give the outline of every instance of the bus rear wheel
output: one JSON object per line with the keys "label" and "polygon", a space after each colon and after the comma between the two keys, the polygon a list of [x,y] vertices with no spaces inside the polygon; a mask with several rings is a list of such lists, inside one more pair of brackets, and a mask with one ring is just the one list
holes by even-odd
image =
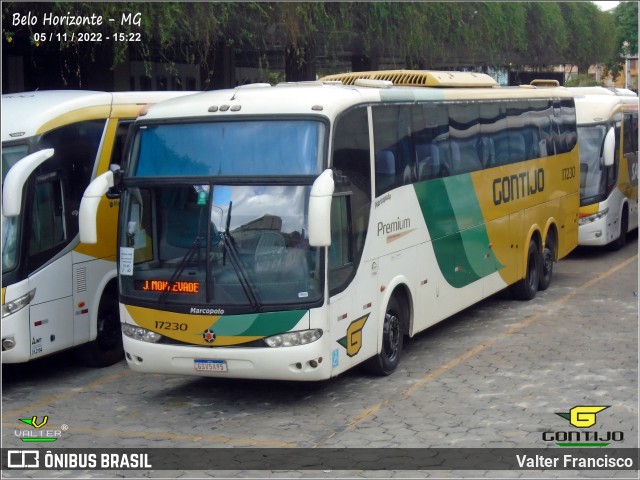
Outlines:
{"label": "bus rear wheel", "polygon": [[529,244],[527,259],[526,273],[525,277],[512,286],[512,295],[518,300],[530,300],[535,297],[539,287],[541,270],[541,257],[537,243],[532,239]]}
{"label": "bus rear wheel", "polygon": [[390,375],[395,370],[399,363],[403,347],[403,332],[402,330],[404,310],[398,300],[392,296],[387,307],[383,324],[383,330],[381,350],[377,355],[370,359],[365,363],[365,367],[370,373],[382,376]]}
{"label": "bus rear wheel", "polygon": [[554,241],[550,238],[548,238],[543,249],[541,268],[541,273],[538,288],[539,291],[544,291],[550,286],[552,279],[553,267],[555,259],[555,246]]}

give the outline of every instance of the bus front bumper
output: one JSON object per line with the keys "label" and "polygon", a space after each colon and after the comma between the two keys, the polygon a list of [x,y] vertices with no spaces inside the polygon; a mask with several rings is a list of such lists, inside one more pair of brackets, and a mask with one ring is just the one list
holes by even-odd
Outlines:
{"label": "bus front bumper", "polygon": [[31,357],[31,349],[41,348],[41,340],[35,338],[31,338],[30,329],[29,309],[28,306],[17,311],[2,318],[2,354],[1,352],[2,363],[21,363],[29,361]]}
{"label": "bus front bumper", "polygon": [[611,220],[611,216],[606,211],[604,215],[591,221],[582,218],[579,227],[579,235],[578,244],[584,246],[605,246],[613,240],[611,233],[613,229],[612,225],[609,224]]}
{"label": "bus front bumper", "polygon": [[144,342],[122,335],[126,359],[130,368],[138,372],[227,378],[263,379],[301,381],[318,381],[331,377],[331,358],[325,353],[330,351],[324,336],[315,342],[305,345],[273,348],[265,347],[243,348],[239,347],[229,348],[224,347],[210,348]]}

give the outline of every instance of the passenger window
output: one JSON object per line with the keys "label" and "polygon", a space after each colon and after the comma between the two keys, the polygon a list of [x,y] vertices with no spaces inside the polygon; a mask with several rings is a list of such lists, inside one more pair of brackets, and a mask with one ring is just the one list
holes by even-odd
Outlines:
{"label": "passenger window", "polygon": [[451,173],[455,175],[479,170],[483,168],[480,161],[479,142],[479,134],[480,130],[479,117],[479,105],[475,102],[462,102],[458,103],[452,103],[449,107],[449,116],[450,126],[449,130],[450,144]]}
{"label": "passenger window", "polygon": [[502,102],[490,103],[483,102],[479,104],[480,127],[480,160],[485,168],[490,168],[498,165],[498,152],[497,148],[498,132],[505,129],[506,125],[506,108]]}
{"label": "passenger window", "polygon": [[376,178],[376,197],[396,187],[414,182],[415,158],[411,141],[411,111],[409,106],[394,106],[381,106],[373,108],[373,118]]}
{"label": "passenger window", "polygon": [[508,103],[507,112],[508,141],[509,153],[509,163],[521,162],[530,158],[527,144],[525,140],[525,132],[529,123],[528,112],[529,105],[527,100],[516,100]]}
{"label": "passenger window", "polygon": [[418,181],[448,176],[450,174],[448,136],[449,138],[449,121],[446,107],[442,105],[435,105],[425,104],[412,109],[413,113],[414,137],[416,164],[416,173]]}
{"label": "passenger window", "polygon": [[359,193],[369,203],[371,195],[371,180],[368,117],[366,108],[360,107],[350,111],[338,119],[335,129],[334,149],[332,163],[334,170],[346,179]]}
{"label": "passenger window", "polygon": [[553,130],[555,150],[557,154],[569,152],[574,148],[577,141],[575,107],[572,99],[555,99],[554,104]]}
{"label": "passenger window", "polygon": [[534,100],[530,100],[530,123],[532,128],[537,132],[538,144],[538,157],[544,157],[555,154],[554,146],[552,141],[551,130],[551,120],[553,113],[552,106],[548,100]]}

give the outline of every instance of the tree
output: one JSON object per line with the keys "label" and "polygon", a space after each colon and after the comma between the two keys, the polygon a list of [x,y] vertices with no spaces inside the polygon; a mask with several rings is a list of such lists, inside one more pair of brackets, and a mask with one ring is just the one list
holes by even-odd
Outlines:
{"label": "tree", "polygon": [[567,31],[567,44],[564,63],[576,65],[579,72],[586,74],[590,65],[603,62],[610,58],[614,50],[614,43],[612,37],[606,33],[614,30],[613,18],[608,13],[600,11],[595,5],[590,2],[560,3],[563,18]]}
{"label": "tree", "polygon": [[[112,2],[6,2],[2,3],[4,48],[3,65],[7,54],[21,55],[35,73],[43,78],[55,71],[65,86],[84,87],[89,79],[103,76],[126,61],[161,62],[174,70],[177,78],[176,62],[200,65],[204,88],[228,87],[235,81],[234,64],[261,67],[263,80],[274,79],[273,72],[285,70],[288,80],[314,80],[318,64],[332,69],[422,68],[533,66],[538,67],[562,63],[577,64],[582,69],[611,57],[613,22],[616,18],[615,49],[626,54],[637,52],[637,10],[635,2],[622,2],[613,13],[599,12],[591,2],[383,2]],[[95,15],[116,21],[82,27],[63,25],[54,26],[32,25],[12,21],[16,12],[25,15],[27,11],[41,20],[44,14],[83,16]],[[139,42],[105,41],[115,32],[139,34]],[[102,34],[103,42],[80,42],[74,32]],[[125,12],[138,15],[138,24],[121,22]],[[41,33],[47,37],[46,43],[37,41]]]}
{"label": "tree", "polygon": [[615,32],[616,52],[614,56],[606,63],[606,67],[615,79],[624,68],[624,59],[629,56],[634,56],[638,54],[638,3],[634,1],[623,1],[617,5],[612,14],[615,20]]}

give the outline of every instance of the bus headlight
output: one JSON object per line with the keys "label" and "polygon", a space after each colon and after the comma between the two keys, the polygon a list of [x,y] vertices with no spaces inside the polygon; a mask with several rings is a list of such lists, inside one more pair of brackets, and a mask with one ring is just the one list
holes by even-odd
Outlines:
{"label": "bus headlight", "polygon": [[579,224],[580,226],[589,224],[602,218],[606,216],[608,212],[609,208],[608,207],[595,214],[579,218]]}
{"label": "bus headlight", "polygon": [[121,323],[122,331],[124,335],[133,339],[150,343],[157,343],[163,337],[157,333],[131,324]]}
{"label": "bus headlight", "polygon": [[20,310],[29,304],[34,297],[36,289],[31,290],[31,291],[15,300],[5,303],[2,307],[2,316],[3,318]]}
{"label": "bus headlight", "polygon": [[323,333],[321,329],[313,329],[309,330],[305,330],[280,334],[264,338],[264,340],[269,347],[285,347],[303,345],[311,343],[319,339]]}

